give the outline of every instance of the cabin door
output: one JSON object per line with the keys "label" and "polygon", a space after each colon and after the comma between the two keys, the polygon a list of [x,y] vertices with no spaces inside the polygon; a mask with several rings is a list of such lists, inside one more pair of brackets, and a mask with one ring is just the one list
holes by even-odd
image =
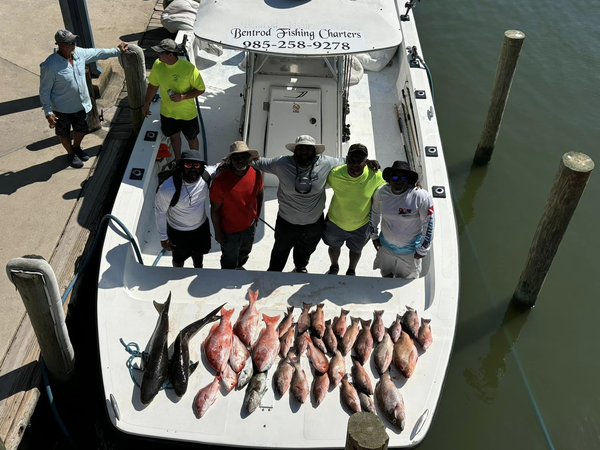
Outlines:
{"label": "cabin door", "polygon": [[314,137],[317,143],[321,143],[321,90],[317,88],[277,87],[271,87],[265,151],[265,157],[273,157],[291,154],[285,148],[285,144],[293,142],[297,136],[306,134]]}

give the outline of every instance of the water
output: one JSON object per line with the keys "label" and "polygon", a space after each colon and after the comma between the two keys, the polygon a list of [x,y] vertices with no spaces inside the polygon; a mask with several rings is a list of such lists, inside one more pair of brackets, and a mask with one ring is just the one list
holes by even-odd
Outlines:
{"label": "water", "polygon": [[[595,253],[600,246],[595,220],[599,220],[600,174],[593,175],[570,225],[534,310],[524,314],[509,309],[509,300],[515,288],[562,154],[574,150],[586,152],[599,163],[597,138],[600,133],[600,95],[596,84],[600,70],[600,6],[598,2],[542,0],[536,2],[472,1],[436,2],[425,0],[416,9],[423,52],[434,78],[436,109],[455,202],[460,233],[461,269],[461,297],[458,330],[441,402],[430,433],[421,448],[502,449],[506,448],[531,449],[563,448],[592,449],[600,448],[600,391],[597,386],[600,364],[596,333],[596,318],[600,316],[600,263]],[[141,444],[117,435],[106,420],[97,366],[93,302],[82,302],[70,312],[77,320],[71,329],[80,366],[91,368],[73,391],[90,403],[73,433],[85,440],[87,448],[122,449]],[[526,36],[493,159],[489,167],[471,170],[471,162],[483,125],[503,34],[506,29],[520,29]],[[43,399],[23,442],[23,449],[65,448]],[[91,297],[97,276],[91,267],[86,281]],[[177,448],[176,444],[157,445],[142,440],[145,449]]]}

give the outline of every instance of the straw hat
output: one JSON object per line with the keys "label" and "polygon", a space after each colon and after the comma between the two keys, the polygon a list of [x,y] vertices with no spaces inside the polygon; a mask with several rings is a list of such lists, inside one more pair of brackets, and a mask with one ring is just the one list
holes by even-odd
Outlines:
{"label": "straw hat", "polygon": [[256,150],[250,149],[244,141],[234,141],[230,146],[230,153],[222,160],[226,163],[229,163],[230,155],[238,153],[249,153],[253,159],[257,159],[259,156],[259,152]]}

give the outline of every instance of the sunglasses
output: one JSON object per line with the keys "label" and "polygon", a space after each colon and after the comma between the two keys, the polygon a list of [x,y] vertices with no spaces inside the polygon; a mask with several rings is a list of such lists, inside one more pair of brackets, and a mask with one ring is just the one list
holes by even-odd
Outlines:
{"label": "sunglasses", "polygon": [[184,168],[189,169],[193,168],[191,167],[198,169],[201,167],[202,163],[198,162],[184,162],[183,164]]}
{"label": "sunglasses", "polygon": [[408,180],[408,177],[406,176],[400,176],[394,175],[396,176],[391,176],[391,181],[399,181],[404,182]]}

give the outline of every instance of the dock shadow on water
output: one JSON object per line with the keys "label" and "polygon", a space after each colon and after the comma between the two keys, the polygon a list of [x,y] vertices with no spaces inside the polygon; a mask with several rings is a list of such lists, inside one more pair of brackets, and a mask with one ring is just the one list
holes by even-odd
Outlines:
{"label": "dock shadow on water", "polygon": [[468,385],[475,389],[477,397],[484,402],[489,404],[494,401],[495,392],[506,373],[506,357],[511,352],[519,337],[521,331],[527,320],[529,314],[532,310],[524,310],[509,302],[501,324],[490,338],[488,353],[482,358],[480,358],[480,365],[477,369],[469,368],[465,369],[463,373],[465,379]]}

